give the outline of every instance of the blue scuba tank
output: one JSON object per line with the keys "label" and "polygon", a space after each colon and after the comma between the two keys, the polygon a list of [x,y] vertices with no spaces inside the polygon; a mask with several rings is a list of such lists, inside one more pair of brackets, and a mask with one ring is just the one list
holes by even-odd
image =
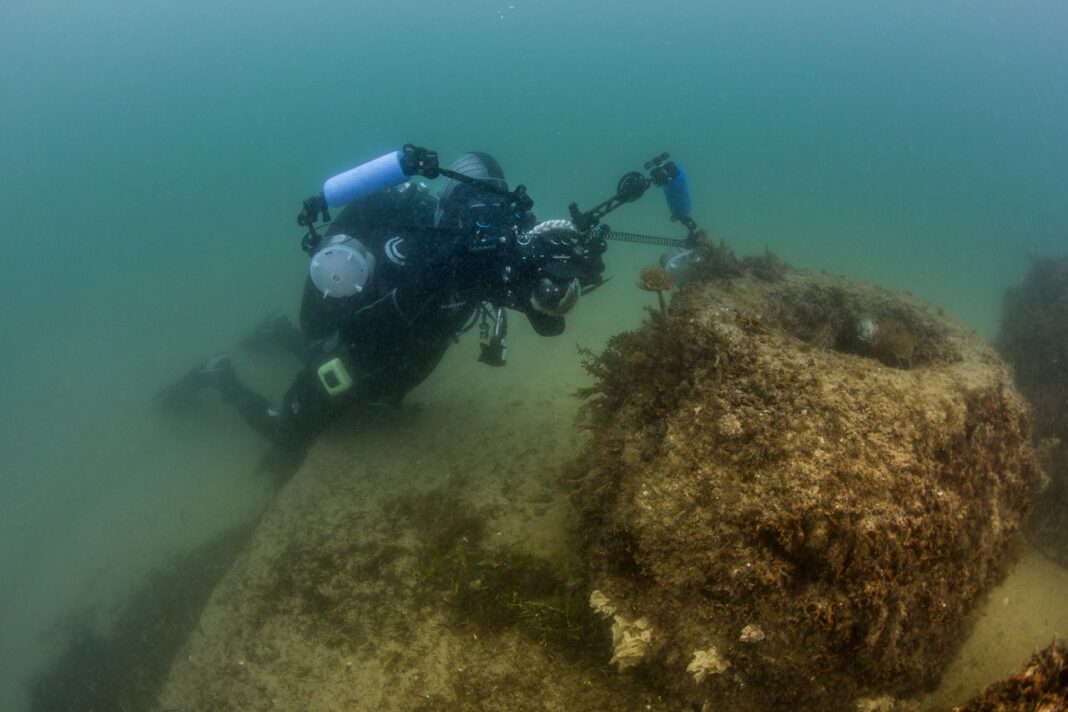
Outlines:
{"label": "blue scuba tank", "polygon": [[323,196],[330,207],[339,207],[359,198],[396,186],[408,180],[409,176],[405,174],[401,162],[402,151],[395,151],[345,171],[326,180],[323,186]]}

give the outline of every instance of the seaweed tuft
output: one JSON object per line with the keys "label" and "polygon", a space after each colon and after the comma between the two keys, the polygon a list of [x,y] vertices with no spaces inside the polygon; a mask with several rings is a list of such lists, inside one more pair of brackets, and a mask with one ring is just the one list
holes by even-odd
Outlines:
{"label": "seaweed tuft", "polygon": [[582,582],[568,579],[563,573],[562,565],[511,547],[490,546],[486,536],[493,510],[476,507],[455,492],[437,490],[393,502],[392,510],[403,515],[416,538],[415,565],[419,595],[425,604],[443,601],[455,625],[484,633],[495,633],[510,630],[567,653],[578,654],[607,649],[602,628],[586,602],[587,589]]}

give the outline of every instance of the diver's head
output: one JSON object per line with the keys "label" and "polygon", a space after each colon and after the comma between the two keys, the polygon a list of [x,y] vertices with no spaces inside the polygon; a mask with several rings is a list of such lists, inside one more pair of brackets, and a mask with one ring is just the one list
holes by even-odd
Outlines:
{"label": "diver's head", "polygon": [[517,225],[524,216],[514,214],[507,192],[509,188],[499,163],[489,154],[480,152],[469,152],[463,154],[449,166],[450,170],[483,182],[485,187],[465,183],[452,179],[446,179],[435,219],[436,227],[458,229],[465,231],[509,229]]}

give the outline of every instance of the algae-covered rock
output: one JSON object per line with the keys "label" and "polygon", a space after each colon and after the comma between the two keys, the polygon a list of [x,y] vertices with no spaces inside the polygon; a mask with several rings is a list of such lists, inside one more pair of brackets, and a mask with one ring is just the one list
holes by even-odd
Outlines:
{"label": "algae-covered rock", "polygon": [[1023,670],[1009,678],[992,685],[966,704],[952,708],[955,712],[993,712],[1003,710],[1032,710],[1042,712],[1057,712],[1068,708],[1068,646],[1056,640],[1045,649],[1035,653]]}
{"label": "algae-covered rock", "polygon": [[654,650],[639,667],[689,705],[753,710],[788,704],[795,708],[848,709],[860,696],[910,694],[933,684],[965,635],[970,614],[985,592],[1003,576],[1040,474],[1034,462],[1027,408],[1013,388],[1008,370],[988,347],[938,311],[909,296],[832,277],[788,269],[772,257],[739,262],[724,248],[705,248],[705,278],[679,291],[667,315],[655,311],[640,329],[615,336],[604,353],[587,362],[597,384],[583,393],[592,441],[569,471],[592,585],[625,620],[645,619],[655,633]]}
{"label": "algae-covered rock", "polygon": [[1047,468],[1051,483],[1037,504],[1033,537],[1046,553],[1063,562],[1068,562],[1068,257],[1034,259],[1029,273],[1023,282],[1005,294],[1001,327],[997,342],[998,350],[1013,367],[1017,386],[1034,407],[1034,430],[1036,439],[1048,441],[1049,457]]}

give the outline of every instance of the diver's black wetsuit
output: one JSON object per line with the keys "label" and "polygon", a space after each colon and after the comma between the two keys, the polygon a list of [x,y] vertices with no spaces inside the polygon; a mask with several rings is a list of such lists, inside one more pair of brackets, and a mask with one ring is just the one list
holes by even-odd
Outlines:
{"label": "diver's black wetsuit", "polygon": [[[280,412],[270,408],[267,400],[236,381],[222,392],[255,428],[278,445],[299,452],[341,411],[357,403],[397,404],[433,371],[456,336],[472,321],[484,300],[501,305],[499,266],[485,255],[467,251],[469,235],[433,227],[436,201],[425,188],[412,184],[350,203],[332,223],[326,235],[344,234],[356,237],[375,256],[374,274],[363,293],[344,298],[323,297],[309,278],[306,284],[300,314],[300,328],[308,340],[307,363],[287,392]],[[344,393],[329,395],[318,377],[317,368],[335,356],[343,361],[355,384]],[[556,335],[564,331],[564,317],[540,313],[521,303],[507,305],[524,311],[539,335]],[[533,216],[526,216],[526,227],[533,225]]]}

